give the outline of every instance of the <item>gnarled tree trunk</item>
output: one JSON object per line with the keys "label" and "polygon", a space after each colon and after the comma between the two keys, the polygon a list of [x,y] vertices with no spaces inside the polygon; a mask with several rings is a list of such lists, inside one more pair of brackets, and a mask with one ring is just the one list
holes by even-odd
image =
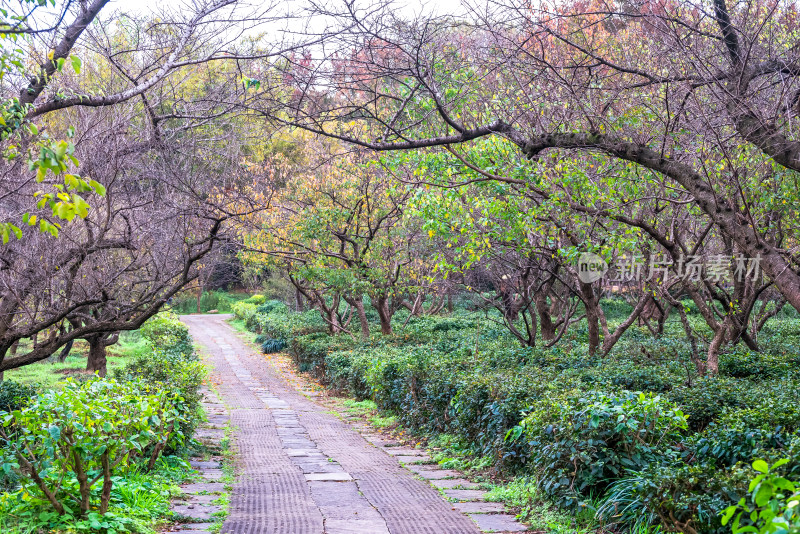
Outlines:
{"label": "gnarled tree trunk", "polygon": [[102,377],[106,376],[107,372],[107,347],[117,342],[119,338],[119,332],[112,334],[100,334],[87,337],[86,340],[89,345],[89,351],[86,370],[91,372],[95,372]]}
{"label": "gnarled tree trunk", "polygon": [[381,328],[381,333],[384,335],[389,335],[393,334],[391,323],[393,313],[389,305],[389,298],[386,296],[379,296],[372,299],[372,304],[379,316]]}

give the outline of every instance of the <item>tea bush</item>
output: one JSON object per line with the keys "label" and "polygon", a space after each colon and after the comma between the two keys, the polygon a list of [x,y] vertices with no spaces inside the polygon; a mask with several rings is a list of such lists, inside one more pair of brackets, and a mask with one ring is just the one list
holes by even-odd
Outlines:
{"label": "tea bush", "polygon": [[0,411],[10,412],[24,407],[37,393],[36,388],[30,385],[23,384],[10,380],[0,381]]}
{"label": "tea bush", "polygon": [[174,405],[180,416],[178,425],[166,445],[167,453],[173,454],[191,438],[202,417],[200,388],[207,373],[205,367],[194,357],[190,358],[174,351],[164,350],[153,350],[152,354],[140,356],[113,373],[116,380],[129,381],[139,381],[154,389],[175,392]]}
{"label": "tea bush", "polygon": [[140,330],[141,335],[152,347],[167,351],[174,351],[187,356],[192,354],[194,350],[187,326],[179,320],[178,316],[169,311],[159,313],[144,323]]}
{"label": "tea bush", "polygon": [[[53,512],[59,516],[84,517],[94,510],[103,516],[108,510],[115,477],[129,469],[140,459],[151,469],[182,417],[176,405],[180,402],[179,394],[168,390],[150,387],[140,382],[121,382],[96,378],[80,385],[70,381],[59,391],[52,390],[42,393],[21,409],[0,413],[2,447],[2,469],[6,472],[15,471],[19,477],[23,492],[49,504]],[[153,451],[145,458],[145,451],[150,445]],[[13,426],[14,434],[6,431]]]}
{"label": "tea bush", "polygon": [[[539,492],[569,507],[593,504],[600,519],[615,530],[643,529],[654,524],[666,531],[725,532],[719,513],[746,495],[748,482],[747,464],[757,458],[790,460],[779,468],[800,480],[800,392],[796,354],[800,353],[795,317],[789,327],[772,326],[759,337],[762,353],[736,348],[720,354],[720,376],[699,378],[690,359],[691,349],[677,320],[667,324],[663,337],[655,339],[641,327],[633,326],[608,356],[590,356],[586,348],[587,332],[584,324],[570,329],[555,348],[522,348],[507,334],[496,315],[483,319],[462,309],[446,317],[429,316],[411,317],[403,310],[396,313],[395,336],[374,336],[365,342],[345,334],[331,337],[317,312],[293,313],[280,304],[259,310],[244,304],[237,314],[266,339],[286,340],[292,358],[301,370],[314,373],[330,387],[391,412],[406,429],[431,436],[450,435],[478,458],[490,460],[496,470],[537,482]],[[630,305],[614,301],[608,320],[624,316]],[[706,335],[704,323],[687,301],[692,326]]]}
{"label": "tea bush", "polygon": [[580,501],[582,495],[602,492],[610,480],[621,478],[629,470],[638,471],[649,465],[659,463],[672,454],[687,427],[686,416],[677,406],[657,395],[641,393],[626,393],[611,395],[600,392],[582,392],[570,391],[561,396],[545,398],[534,404],[519,426],[510,432],[510,438],[525,439],[531,450],[531,459],[543,488],[547,493],[557,497],[567,506],[576,506]]}
{"label": "tea bush", "polygon": [[788,533],[800,533],[800,485],[776,473],[779,467],[788,463],[789,459],[782,459],[776,462],[770,467],[764,460],[758,459],[752,465],[754,470],[760,473],[749,483],[747,495],[725,510],[722,520],[723,526],[731,522],[731,530],[733,534],[752,532],[759,534]]}

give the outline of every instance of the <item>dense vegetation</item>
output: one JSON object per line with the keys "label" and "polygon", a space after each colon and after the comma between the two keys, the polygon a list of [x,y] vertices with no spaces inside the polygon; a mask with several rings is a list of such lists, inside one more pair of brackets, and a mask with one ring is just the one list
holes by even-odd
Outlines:
{"label": "dense vegetation", "polygon": [[[2,522],[41,521],[56,528],[68,515],[75,529],[127,529],[117,514],[125,485],[136,478],[126,459],[157,481],[166,455],[182,450],[197,418],[196,384],[202,372],[183,329],[159,313],[167,304],[184,313],[234,310],[270,353],[288,349],[300,366],[334,387],[394,412],[403,425],[473,454],[477,463],[518,477],[511,486],[616,529],[704,532],[797,530],[798,428],[797,381],[800,281],[798,186],[800,167],[800,12],[795,2],[766,0],[475,0],[450,13],[406,12],[388,1],[260,2],[193,0],[143,13],[104,1],[11,0],[0,11],[0,379],[36,375],[40,361],[68,362],[86,348],[86,376],[59,387],[0,382],[4,474],[11,492],[0,504]],[[108,351],[140,327],[152,344],[122,369],[107,361]],[[257,290],[262,294],[246,299],[222,290]],[[80,423],[108,413],[106,426]]]}
{"label": "dense vegetation", "polygon": [[176,486],[192,472],[185,457],[192,446],[192,433],[202,415],[198,391],[206,371],[195,355],[187,329],[175,316],[164,313],[152,318],[140,331],[149,348],[134,355],[109,378],[87,375],[64,380],[55,387],[44,387],[7,381],[0,382],[0,490],[0,529],[9,533],[58,532],[152,532],[154,526],[168,516],[169,497],[179,492]]}
{"label": "dense vegetation", "polygon": [[[701,377],[695,372],[679,322],[667,323],[663,337],[653,341],[644,327],[635,328],[608,356],[588,355],[585,326],[574,330],[557,348],[521,348],[496,317],[459,309],[449,315],[416,317],[398,312],[395,337],[372,336],[366,343],[345,335],[330,336],[318,312],[295,313],[279,302],[256,304],[245,301],[234,306],[237,314],[265,342],[281,340],[300,369],[312,373],[331,387],[358,398],[374,400],[380,408],[392,412],[405,427],[430,436],[446,434],[477,457],[485,457],[494,468],[519,477],[532,477],[545,496],[559,505],[573,510],[591,506],[598,521],[608,528],[660,526],[668,531],[729,532],[721,523],[720,511],[744,498],[754,474],[749,464],[760,458],[772,463],[784,458],[790,459],[775,471],[793,480],[800,478],[800,377],[798,373],[799,318],[793,313],[777,319],[763,337],[764,351],[734,350],[722,354],[719,376]],[[624,319],[630,308],[624,303],[608,301],[610,322]],[[696,313],[688,315],[692,321],[702,322]]]}

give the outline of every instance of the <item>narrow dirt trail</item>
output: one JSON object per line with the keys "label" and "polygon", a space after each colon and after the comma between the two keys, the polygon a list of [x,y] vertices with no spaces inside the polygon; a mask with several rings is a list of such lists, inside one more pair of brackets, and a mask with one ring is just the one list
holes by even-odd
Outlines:
{"label": "narrow dirt trail", "polygon": [[199,343],[220,380],[219,390],[230,409],[237,452],[238,474],[231,497],[230,514],[222,529],[222,533],[245,534],[470,534],[480,532],[475,523],[443,499],[438,492],[399,464],[396,459],[367,441],[348,425],[296,390],[259,354],[255,353],[237,337],[223,315],[183,316],[195,341]]}

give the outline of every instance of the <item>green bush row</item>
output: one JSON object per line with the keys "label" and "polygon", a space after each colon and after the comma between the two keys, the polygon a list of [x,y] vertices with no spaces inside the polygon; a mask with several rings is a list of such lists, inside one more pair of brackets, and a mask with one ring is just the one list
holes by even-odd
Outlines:
{"label": "green bush row", "polygon": [[493,458],[497,467],[514,474],[535,476],[545,493],[564,506],[590,505],[608,525],[642,526],[656,524],[673,531],[725,532],[731,530],[721,525],[719,512],[747,493],[749,464],[755,458],[790,459],[781,469],[793,476],[800,475],[800,379],[792,354],[724,354],[721,377],[702,379],[686,372],[687,362],[672,355],[670,359],[649,359],[618,352],[606,358],[589,357],[577,344],[551,349],[521,349],[493,334],[475,352],[477,332],[492,329],[488,323],[479,328],[468,322],[453,329],[454,318],[425,318],[411,322],[395,338],[361,344],[345,336],[309,335],[293,338],[290,353],[300,367],[320,373],[329,385],[361,399],[373,399],[380,408],[394,412],[403,425],[421,432],[453,434],[472,447],[475,454]]}
{"label": "green bush row", "polygon": [[[747,465],[757,458],[790,460],[779,469],[788,476],[800,477],[800,367],[798,361],[796,319],[787,319],[794,327],[774,326],[760,339],[766,350],[758,353],[740,347],[720,355],[720,377],[700,379],[693,370],[686,340],[668,328],[665,336],[656,340],[635,326],[610,356],[603,358],[586,354],[586,328],[574,328],[552,349],[519,348],[492,317],[483,319],[458,311],[448,317],[409,317],[401,311],[395,317],[402,322],[393,338],[375,337],[364,343],[347,335],[329,336],[317,312],[293,313],[280,303],[270,302],[263,306],[241,304],[236,315],[263,338],[287,341],[289,354],[301,370],[313,373],[332,387],[361,399],[371,399],[382,409],[392,411],[403,425],[421,433],[454,435],[472,448],[474,454],[492,459],[496,467],[514,475],[534,476],[544,493],[565,507],[592,506],[601,520],[613,528],[640,528],[658,524],[667,531],[729,532],[721,523],[720,512],[747,494],[750,472]],[[626,314],[622,303],[616,315]]]}

